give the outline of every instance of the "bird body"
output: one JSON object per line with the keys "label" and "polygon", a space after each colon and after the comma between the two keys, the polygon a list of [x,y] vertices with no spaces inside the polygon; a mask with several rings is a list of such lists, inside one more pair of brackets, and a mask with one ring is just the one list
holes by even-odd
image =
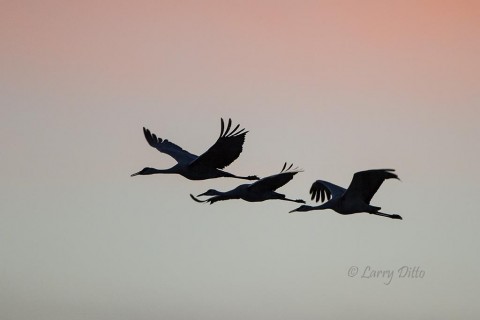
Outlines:
{"label": "bird body", "polygon": [[223,192],[211,189],[204,193],[197,196],[213,196],[206,200],[202,201],[191,195],[192,199],[198,202],[208,202],[211,204],[218,201],[234,199],[241,199],[250,202],[258,202],[275,199],[295,202],[300,203],[306,203],[302,200],[295,200],[286,198],[286,196],[275,191],[277,189],[289,182],[301,170],[295,170],[289,171],[292,166],[285,170],[287,164],[285,163],[281,172],[277,174],[266,177],[250,184],[242,184],[229,191]]}
{"label": "bird body", "polygon": [[317,211],[320,210],[331,209],[343,215],[347,215],[362,212],[366,212],[375,211],[379,207],[374,207],[361,201],[355,202],[347,201],[343,198],[339,197],[337,198],[333,198],[327,202],[319,206],[315,207]]}
{"label": "bird body", "polygon": [[222,169],[229,165],[238,158],[241,152],[247,131],[245,129],[237,130],[239,125],[230,131],[232,122],[230,118],[226,130],[223,119],[221,119],[221,133],[215,144],[200,156],[195,155],[183,149],[177,145],[165,139],[158,138],[155,134],[152,134],[148,129],[143,128],[144,135],[149,145],[161,152],[169,155],[177,161],[177,164],[168,169],[159,169],[147,167],[138,172],[131,175],[132,176],[140,175],[163,174],[178,174],[190,180],[203,180],[222,177],[229,177],[250,180],[258,180],[259,178],[255,176],[238,176],[223,170]]}
{"label": "bird body", "polygon": [[321,201],[328,200],[321,205],[315,206],[302,205],[298,208],[290,212],[303,212],[315,210],[320,210],[331,209],[342,215],[348,215],[356,213],[365,212],[372,214],[402,220],[401,216],[394,214],[388,214],[380,212],[381,208],[370,204],[371,199],[385,180],[393,178],[399,180],[398,176],[393,173],[394,169],[376,169],[372,170],[368,170],[355,173],[350,186],[346,189],[323,180],[318,180],[313,183],[310,190],[312,200],[316,199],[317,203],[321,197]]}

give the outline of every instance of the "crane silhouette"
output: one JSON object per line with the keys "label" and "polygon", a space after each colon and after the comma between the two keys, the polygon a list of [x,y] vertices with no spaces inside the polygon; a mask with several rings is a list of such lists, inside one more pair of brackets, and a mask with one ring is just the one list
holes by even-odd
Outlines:
{"label": "crane silhouette", "polygon": [[320,196],[323,203],[326,198],[328,201],[318,206],[313,206],[303,205],[289,212],[303,212],[317,210],[331,209],[343,215],[346,215],[363,212],[385,217],[402,220],[402,216],[395,214],[388,214],[380,212],[381,208],[370,205],[370,201],[381,185],[385,180],[393,178],[400,180],[397,175],[393,173],[394,169],[376,169],[372,170],[368,170],[355,173],[348,189],[346,189],[326,181],[318,180],[313,183],[310,190],[311,199],[319,202]]}
{"label": "crane silhouette", "polygon": [[248,131],[244,129],[238,130],[239,124],[231,131],[232,120],[229,119],[226,130],[223,118],[221,121],[221,132],[216,142],[205,152],[201,155],[197,156],[183,149],[177,145],[165,139],[159,138],[144,127],[143,130],[145,137],[149,145],[161,152],[169,155],[177,161],[177,164],[168,169],[158,169],[147,167],[138,172],[130,176],[158,174],[179,174],[188,179],[193,180],[203,180],[221,177],[227,177],[251,180],[258,180],[258,176],[238,176],[225,171],[221,170],[237,159],[242,151],[242,147],[245,140],[245,136]]}
{"label": "crane silhouette", "polygon": [[242,199],[249,202],[259,202],[267,200],[275,199],[300,203],[305,203],[305,201],[299,199],[295,200],[287,198],[284,194],[277,193],[275,190],[283,186],[291,180],[298,173],[302,171],[300,170],[294,169],[290,171],[292,164],[286,169],[287,162],[285,163],[280,173],[263,178],[251,184],[242,184],[231,190],[226,192],[222,192],[212,189],[209,190],[197,196],[213,196],[206,200],[200,200],[191,194],[190,195],[192,199],[198,202],[208,202],[211,204],[218,201],[234,199]]}

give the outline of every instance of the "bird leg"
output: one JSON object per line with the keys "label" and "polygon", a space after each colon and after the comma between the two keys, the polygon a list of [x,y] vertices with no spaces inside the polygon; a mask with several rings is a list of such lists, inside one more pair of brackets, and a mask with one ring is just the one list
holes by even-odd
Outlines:
{"label": "bird leg", "polygon": [[281,200],[291,201],[292,202],[301,203],[305,204],[306,202],[304,200],[298,199],[295,200],[287,198],[282,198]]}
{"label": "bird leg", "polygon": [[392,219],[396,219],[403,220],[401,216],[396,214],[388,214],[377,211],[375,212],[370,212],[370,214],[372,214],[380,216],[387,217]]}
{"label": "bird leg", "polygon": [[251,176],[244,177],[240,176],[235,176],[235,178],[243,179],[248,180],[257,180],[261,179],[259,177],[255,175],[251,175]]}
{"label": "bird leg", "polygon": [[226,172],[223,171],[221,176],[225,177],[229,177],[234,178],[248,180],[257,180],[261,179],[259,177],[255,175],[245,176],[239,176]]}

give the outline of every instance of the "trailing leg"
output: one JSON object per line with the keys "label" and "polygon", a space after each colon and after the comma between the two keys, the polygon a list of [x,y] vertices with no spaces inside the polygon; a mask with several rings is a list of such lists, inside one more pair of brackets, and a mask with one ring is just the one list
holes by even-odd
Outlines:
{"label": "trailing leg", "polygon": [[370,214],[372,214],[380,216],[387,217],[392,219],[396,219],[403,220],[401,216],[396,214],[388,214],[377,211],[375,212],[370,212]]}

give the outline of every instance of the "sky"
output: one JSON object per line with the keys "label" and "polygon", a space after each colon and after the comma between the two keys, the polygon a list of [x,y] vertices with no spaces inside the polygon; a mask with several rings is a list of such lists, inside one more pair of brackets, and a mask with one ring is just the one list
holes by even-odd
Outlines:
{"label": "sky", "polygon": [[[0,173],[0,315],[2,319],[330,319],[479,318],[479,252],[477,195],[479,152],[480,48],[480,2],[474,1],[73,1],[5,1],[0,4],[0,137],[2,147]],[[175,161],[148,146],[142,134],[142,126],[198,155],[208,149],[218,137],[222,116],[249,130],[241,156],[226,169],[234,174],[267,176],[279,172],[286,161],[305,170],[278,191],[310,203],[308,189],[317,178],[347,187],[354,172],[377,168],[394,168],[402,181],[386,180],[371,202],[384,212],[402,215],[402,222],[361,213],[346,217],[330,211],[288,214],[297,204],[279,201],[248,203],[237,200],[201,205],[188,197],[211,188],[228,190],[243,182],[235,179],[191,181],[175,175],[129,176],[145,167],[168,168]],[[412,270],[404,277],[401,270]]]}

